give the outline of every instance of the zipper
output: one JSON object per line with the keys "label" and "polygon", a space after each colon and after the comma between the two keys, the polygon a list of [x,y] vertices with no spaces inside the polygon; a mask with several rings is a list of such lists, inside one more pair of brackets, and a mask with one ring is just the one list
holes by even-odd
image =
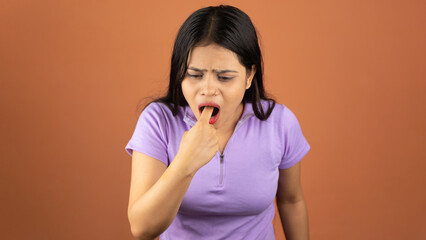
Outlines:
{"label": "zipper", "polygon": [[220,170],[219,185],[221,185],[223,181],[223,170],[224,158],[224,154],[226,151],[231,140],[235,134],[236,131],[240,128],[243,123],[245,123],[248,118],[254,115],[255,114],[252,114],[245,116],[245,118],[241,119],[240,120],[237,124],[235,128],[233,133],[228,141],[224,149],[223,155],[221,152],[220,157]]}
{"label": "zipper", "polygon": [[223,178],[223,160],[224,154],[221,154],[220,157],[220,173],[219,184],[222,184]]}

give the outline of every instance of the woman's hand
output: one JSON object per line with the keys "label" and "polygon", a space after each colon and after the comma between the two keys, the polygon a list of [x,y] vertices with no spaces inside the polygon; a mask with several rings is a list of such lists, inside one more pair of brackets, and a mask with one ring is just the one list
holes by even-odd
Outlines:
{"label": "woman's hand", "polygon": [[194,174],[203,166],[209,162],[215,155],[219,149],[218,138],[215,127],[209,123],[209,119],[210,119],[214,109],[213,107],[206,106],[201,114],[200,118],[194,126],[190,130],[186,131],[183,135],[177,155],[177,159],[185,163],[186,167],[190,171]]}

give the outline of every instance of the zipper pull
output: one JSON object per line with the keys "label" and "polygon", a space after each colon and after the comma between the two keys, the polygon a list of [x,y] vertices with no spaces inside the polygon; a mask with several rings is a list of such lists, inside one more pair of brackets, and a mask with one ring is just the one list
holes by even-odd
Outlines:
{"label": "zipper pull", "polygon": [[222,184],[223,178],[223,162],[224,154],[221,154],[220,157],[220,175],[219,184]]}

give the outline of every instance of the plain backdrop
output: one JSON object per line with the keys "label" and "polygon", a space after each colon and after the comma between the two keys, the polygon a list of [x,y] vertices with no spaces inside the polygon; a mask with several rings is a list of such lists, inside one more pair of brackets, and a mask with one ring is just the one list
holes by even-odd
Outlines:
{"label": "plain backdrop", "polygon": [[[199,8],[222,3],[236,6],[249,15],[258,31],[264,58],[265,86],[271,97],[290,108],[296,115],[311,149],[302,161],[302,182],[309,214],[311,240],[400,239],[426,239],[426,194],[424,188],[426,181],[426,120],[426,5],[424,1],[344,1],[338,0],[316,1],[146,1],[41,0],[37,1],[1,0],[0,5],[0,81],[1,130],[0,195],[0,239],[73,239],[132,239],[127,213],[132,158],[123,150],[136,127],[138,103],[146,97],[163,95],[167,89],[173,43],[179,27],[190,14]],[[277,240],[285,238],[277,214],[274,223]]]}

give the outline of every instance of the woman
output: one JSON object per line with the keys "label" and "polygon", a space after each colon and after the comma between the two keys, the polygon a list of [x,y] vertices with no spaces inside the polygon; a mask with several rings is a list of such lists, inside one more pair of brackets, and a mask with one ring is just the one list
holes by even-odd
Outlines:
{"label": "woman", "polygon": [[300,161],[311,148],[303,135],[296,116],[286,107],[265,96],[262,77],[262,58],[255,29],[249,17],[236,7],[220,5],[216,7],[207,7],[192,13],[179,30],[172,54],[169,89],[167,95],[148,104],[141,114],[132,137],[125,148],[132,157],[132,172],[128,213],[132,234],[138,239],[153,239],[158,236],[162,239],[275,239],[272,222],[275,212],[274,200],[276,196],[280,215],[287,240],[296,239],[308,239],[308,216],[300,182]]}

